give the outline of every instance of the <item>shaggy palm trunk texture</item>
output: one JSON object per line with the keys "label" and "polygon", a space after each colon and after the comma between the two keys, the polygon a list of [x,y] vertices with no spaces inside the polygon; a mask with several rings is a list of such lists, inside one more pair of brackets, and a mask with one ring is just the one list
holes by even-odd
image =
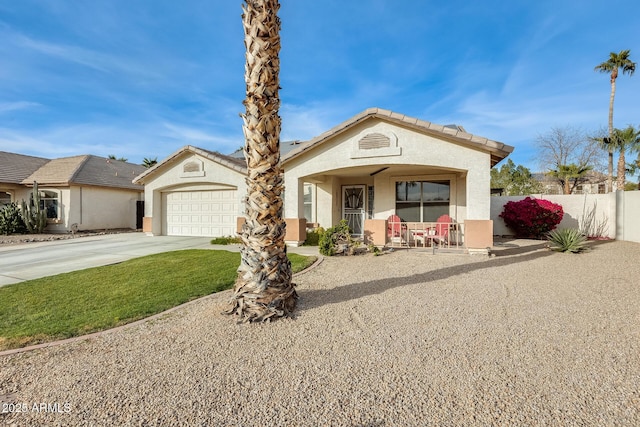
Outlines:
{"label": "shaggy palm trunk texture", "polygon": [[285,223],[283,217],[283,174],[280,164],[279,144],[281,121],[278,112],[280,102],[278,92],[279,86],[280,21],[277,15],[280,6],[278,0],[248,0],[243,8],[243,22],[245,35],[246,57],[245,79],[246,83],[246,98],[244,102],[247,112],[243,115],[245,142],[245,156],[248,168],[246,210],[246,221],[241,234],[243,242],[239,272],[230,306],[226,313],[238,315],[243,322],[263,322],[271,319],[290,315],[294,308],[298,297],[292,282],[291,265],[286,255],[285,234]]}

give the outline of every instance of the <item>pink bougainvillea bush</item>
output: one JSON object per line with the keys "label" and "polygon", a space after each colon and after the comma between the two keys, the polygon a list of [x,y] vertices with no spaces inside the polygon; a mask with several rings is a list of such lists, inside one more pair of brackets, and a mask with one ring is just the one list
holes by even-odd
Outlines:
{"label": "pink bougainvillea bush", "polygon": [[506,225],[519,237],[539,239],[545,238],[547,233],[556,228],[563,218],[563,210],[562,206],[543,199],[536,199],[528,197],[520,201],[506,203],[503,208],[503,212],[499,216],[504,220]]}

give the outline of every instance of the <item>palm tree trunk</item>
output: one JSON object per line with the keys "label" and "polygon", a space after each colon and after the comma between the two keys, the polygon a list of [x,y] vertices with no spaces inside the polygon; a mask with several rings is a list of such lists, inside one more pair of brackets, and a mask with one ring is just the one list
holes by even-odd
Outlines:
{"label": "palm tree trunk", "polygon": [[242,16],[245,35],[246,57],[245,79],[246,83],[246,98],[244,102],[247,113],[243,115],[245,142],[245,156],[248,168],[246,210],[246,221],[241,234],[242,241],[241,260],[234,292],[227,314],[235,314],[245,321],[266,321],[275,317],[288,316],[295,307],[298,296],[291,281],[291,265],[286,255],[285,236],[285,223],[282,217],[283,207],[283,174],[280,164],[279,144],[281,120],[278,114],[279,104],[279,77],[280,21],[277,15],[280,6],[278,0],[246,0]]}
{"label": "palm tree trunk", "polygon": [[616,183],[618,191],[624,191],[625,184],[626,178],[626,167],[625,150],[624,146],[621,146],[620,149],[617,167],[617,183]]}
{"label": "palm tree trunk", "polygon": [[[614,102],[616,86],[617,68],[611,75],[611,89],[609,110],[608,123],[609,139],[613,138],[613,120]],[[608,192],[613,191],[613,150],[610,146],[608,154],[608,177],[607,182]]]}

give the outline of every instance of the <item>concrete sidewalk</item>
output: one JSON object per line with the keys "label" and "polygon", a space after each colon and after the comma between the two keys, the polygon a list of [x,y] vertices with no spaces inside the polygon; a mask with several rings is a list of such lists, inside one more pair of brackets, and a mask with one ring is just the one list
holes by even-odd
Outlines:
{"label": "concrete sidewalk", "polygon": [[[186,249],[213,249],[239,252],[241,245],[210,245],[210,238],[202,237],[150,236],[140,232],[132,233],[112,234],[46,242],[6,245],[0,246],[0,286],[77,270],[117,263],[133,258],[158,253]],[[289,252],[307,255],[318,255],[317,247],[303,247],[299,248],[288,248]]]}

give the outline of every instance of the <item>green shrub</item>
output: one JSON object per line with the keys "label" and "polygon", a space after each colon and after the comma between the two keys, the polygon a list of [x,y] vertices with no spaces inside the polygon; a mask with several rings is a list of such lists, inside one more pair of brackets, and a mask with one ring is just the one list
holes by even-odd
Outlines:
{"label": "green shrub", "polygon": [[242,241],[240,237],[229,236],[225,236],[223,237],[217,237],[212,239],[211,242],[212,245],[221,245],[238,244],[242,243]]}
{"label": "green shrub", "polygon": [[382,250],[373,244],[369,244],[368,247],[368,251],[372,253],[373,253],[374,256],[378,256],[382,255]]}
{"label": "green shrub", "polygon": [[303,246],[318,246],[322,233],[324,233],[324,229],[321,227],[318,228],[313,230],[307,231],[307,234],[305,242],[304,241]]}
{"label": "green shrub", "polygon": [[338,253],[339,245],[347,245],[347,251],[353,244],[347,221],[343,219],[338,225],[328,228],[320,235],[319,244],[319,252],[323,255],[328,256],[332,256]]}
{"label": "green shrub", "polygon": [[586,246],[587,240],[586,236],[576,229],[569,228],[565,229],[553,230],[548,234],[549,248],[555,251],[562,252],[578,253],[586,250]]}
{"label": "green shrub", "polygon": [[0,209],[0,234],[6,235],[13,234],[22,234],[26,233],[26,227],[22,219],[18,205],[14,203],[11,203]]}

